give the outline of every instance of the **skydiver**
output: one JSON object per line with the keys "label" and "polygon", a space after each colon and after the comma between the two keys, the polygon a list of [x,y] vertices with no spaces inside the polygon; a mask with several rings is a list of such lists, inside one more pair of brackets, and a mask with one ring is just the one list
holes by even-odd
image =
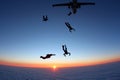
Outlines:
{"label": "skydiver", "polygon": [[66,45],[62,45],[62,48],[64,52],[63,56],[64,54],[65,58],[67,54],[68,56],[68,53],[70,57],[71,53],[67,51],[67,49]]}
{"label": "skydiver", "polygon": [[69,17],[72,13],[71,10],[68,14]]}
{"label": "skydiver", "polygon": [[47,16],[43,16],[43,21],[47,21],[48,19],[48,17]]}
{"label": "skydiver", "polygon": [[75,29],[71,27],[71,25],[67,22],[65,22],[65,23],[71,33],[73,29],[75,32]]}
{"label": "skydiver", "polygon": [[40,58],[45,59],[52,57],[50,56],[55,56],[57,54],[46,54],[46,56],[45,57],[41,56],[40,57]]}

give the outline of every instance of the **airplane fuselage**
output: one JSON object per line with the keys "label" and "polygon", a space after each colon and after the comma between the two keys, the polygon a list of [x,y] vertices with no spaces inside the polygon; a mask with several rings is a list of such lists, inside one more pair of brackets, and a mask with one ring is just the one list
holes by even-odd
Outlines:
{"label": "airplane fuselage", "polygon": [[77,8],[81,8],[80,7],[77,3],[77,0],[72,0],[74,1],[70,2],[72,11],[74,15],[77,11]]}

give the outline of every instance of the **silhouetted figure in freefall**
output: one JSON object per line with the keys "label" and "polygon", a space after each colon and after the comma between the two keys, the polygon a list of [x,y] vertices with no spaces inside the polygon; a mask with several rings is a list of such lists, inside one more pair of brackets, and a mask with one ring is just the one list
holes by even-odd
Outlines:
{"label": "silhouetted figure in freefall", "polygon": [[73,28],[72,27],[68,22],[65,22],[65,23],[71,33],[73,29],[74,31],[76,30]]}
{"label": "silhouetted figure in freefall", "polygon": [[64,54],[65,58],[67,54],[68,56],[68,53],[70,57],[71,53],[67,51],[67,49],[66,45],[62,45],[62,48],[64,52],[63,56]]}
{"label": "silhouetted figure in freefall", "polygon": [[52,57],[50,56],[55,56],[57,54],[47,54],[45,57],[41,56],[40,57],[40,58],[45,59]]}
{"label": "silhouetted figure in freefall", "polygon": [[72,13],[71,10],[68,14],[69,17]]}
{"label": "silhouetted figure in freefall", "polygon": [[43,21],[47,21],[48,19],[48,17],[47,16],[43,16]]}

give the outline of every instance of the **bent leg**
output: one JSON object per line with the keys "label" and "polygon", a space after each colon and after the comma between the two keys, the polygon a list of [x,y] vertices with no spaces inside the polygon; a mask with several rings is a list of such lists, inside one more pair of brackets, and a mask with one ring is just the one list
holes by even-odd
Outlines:
{"label": "bent leg", "polygon": [[66,56],[65,52],[63,55],[66,57]]}

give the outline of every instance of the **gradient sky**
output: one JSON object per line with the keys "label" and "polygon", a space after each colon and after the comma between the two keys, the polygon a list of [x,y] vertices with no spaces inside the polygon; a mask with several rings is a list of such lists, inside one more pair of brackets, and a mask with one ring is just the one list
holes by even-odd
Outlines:
{"label": "gradient sky", "polygon": [[[68,66],[75,66],[79,65],[80,66],[84,65],[109,61],[116,60],[120,60],[120,0],[77,0],[80,1],[89,1],[94,2],[97,4],[94,6],[81,6],[81,7],[75,15],[67,16],[70,10],[66,7],[57,7],[53,8],[51,4],[57,3],[61,3],[68,2],[71,0],[0,0],[0,64],[4,64],[33,66],[37,66],[42,67],[56,65],[63,66],[61,65]],[[64,57],[63,52],[61,46],[64,44],[66,44],[69,52],[71,53],[71,56]],[[47,60],[43,60],[39,58],[42,54],[44,56],[49,53],[52,53],[57,55]],[[64,23],[68,22],[77,30],[74,32],[70,33]],[[48,15],[49,20],[46,22],[42,22],[42,16],[44,15]],[[32,65],[27,65],[30,64]]]}

